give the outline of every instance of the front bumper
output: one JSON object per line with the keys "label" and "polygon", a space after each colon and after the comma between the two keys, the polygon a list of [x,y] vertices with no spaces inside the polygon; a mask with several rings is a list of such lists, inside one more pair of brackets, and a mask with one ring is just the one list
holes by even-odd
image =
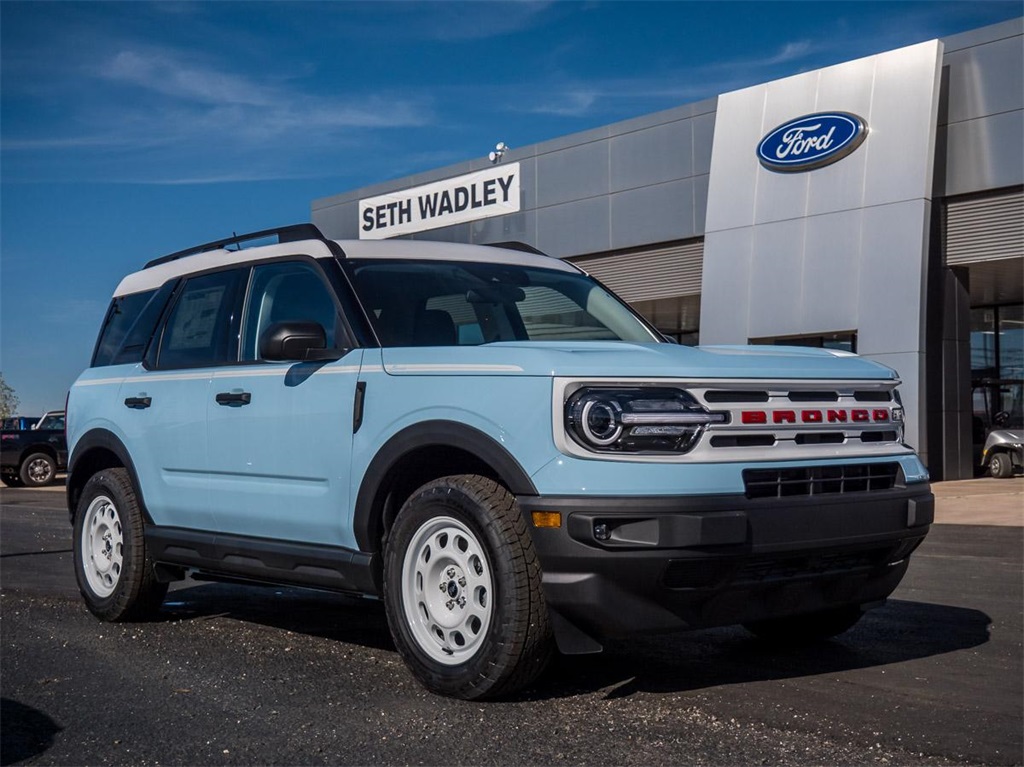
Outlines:
{"label": "front bumper", "polygon": [[599,652],[601,638],[637,633],[735,624],[850,605],[881,602],[897,587],[907,568],[909,555],[925,537],[934,516],[934,497],[927,482],[883,491],[799,497],[749,499],[742,495],[691,497],[520,497],[520,505],[528,521],[533,511],[561,511],[561,527],[530,529],[544,573],[543,584],[559,647],[564,653]]}

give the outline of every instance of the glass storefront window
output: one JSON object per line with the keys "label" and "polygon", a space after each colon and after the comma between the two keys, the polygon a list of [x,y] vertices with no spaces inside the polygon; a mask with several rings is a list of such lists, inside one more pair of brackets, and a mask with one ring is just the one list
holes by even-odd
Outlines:
{"label": "glass storefront window", "polygon": [[998,377],[996,363],[996,353],[995,324],[996,311],[994,307],[972,308],[970,333],[971,345],[971,370],[973,379]]}
{"label": "glass storefront window", "polygon": [[1024,304],[1002,305],[971,309],[971,351],[972,399],[974,422],[974,441],[977,447],[983,442],[988,429],[992,428],[995,415],[1001,412],[1009,413],[1018,423],[1021,404],[1021,380],[1024,376]]}
{"label": "glass storefront window", "polygon": [[1000,374],[1000,378],[1024,378],[1024,305],[999,307],[998,345]]}

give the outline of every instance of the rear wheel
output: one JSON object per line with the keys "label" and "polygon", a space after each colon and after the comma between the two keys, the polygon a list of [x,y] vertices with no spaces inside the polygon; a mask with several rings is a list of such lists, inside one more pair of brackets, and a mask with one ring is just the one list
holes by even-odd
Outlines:
{"label": "rear wheel", "polygon": [[514,497],[496,482],[479,476],[468,475],[442,478],[421,487],[403,506],[385,544],[384,596],[390,629],[399,652],[416,677],[431,691],[464,699],[503,696],[525,687],[543,671],[553,651],[552,635],[541,587],[541,570],[526,526]]}
{"label": "rear wheel", "polygon": [[53,458],[44,453],[36,453],[28,456],[21,464],[19,475],[20,479],[25,486],[32,487],[40,487],[52,483],[56,474],[56,464]]}
{"label": "rear wheel", "polygon": [[134,620],[148,618],[157,611],[168,589],[168,584],[156,582],[153,564],[147,552],[143,532],[143,520],[137,497],[126,470],[121,467],[101,471],[89,479],[82,492],[75,516],[73,545],[76,575],[80,590],[89,610],[99,618],[110,621]]}
{"label": "rear wheel", "polygon": [[1011,457],[1008,453],[1002,452],[997,452],[991,456],[989,465],[991,476],[995,478],[1005,479],[1010,477],[1013,473],[1013,469]]}
{"label": "rear wheel", "polygon": [[800,615],[771,619],[744,624],[745,628],[759,638],[774,643],[786,643],[799,644],[824,640],[838,635],[852,628],[862,617],[864,611],[857,605],[838,608]]}

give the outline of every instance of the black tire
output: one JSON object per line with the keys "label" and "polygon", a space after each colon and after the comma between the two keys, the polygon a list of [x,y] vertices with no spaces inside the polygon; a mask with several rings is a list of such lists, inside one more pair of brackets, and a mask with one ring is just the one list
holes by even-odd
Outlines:
{"label": "black tire", "polygon": [[771,619],[744,624],[745,628],[760,639],[776,644],[803,644],[824,640],[838,635],[852,628],[862,617],[864,611],[857,605],[838,608],[800,615]]}
{"label": "black tire", "polygon": [[107,621],[144,620],[156,613],[167,592],[168,584],[156,582],[153,564],[145,546],[143,518],[136,494],[126,469],[121,468],[103,469],[90,478],[83,489],[75,514],[73,547],[76,576],[81,593],[89,610],[98,617]]}
{"label": "black tire", "polygon": [[30,455],[23,460],[19,470],[19,477],[23,485],[27,487],[42,487],[52,483],[56,474],[56,463],[52,457],[44,453],[36,453]]}
{"label": "black tire", "polygon": [[989,468],[991,476],[995,478],[1003,479],[1011,477],[1013,473],[1013,467],[1011,457],[1008,453],[1002,452],[997,452],[992,455],[989,462]]}
{"label": "black tire", "polygon": [[531,684],[543,671],[553,654],[553,639],[541,584],[541,569],[527,528],[514,496],[492,480],[473,475],[445,477],[422,486],[405,503],[386,538],[383,593],[390,630],[399,652],[417,679],[432,692],[467,700],[506,696]]}

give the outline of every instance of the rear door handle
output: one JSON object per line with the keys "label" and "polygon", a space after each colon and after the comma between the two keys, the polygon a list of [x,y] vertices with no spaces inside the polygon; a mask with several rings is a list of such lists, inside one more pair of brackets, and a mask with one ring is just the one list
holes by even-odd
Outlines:
{"label": "rear door handle", "polygon": [[215,399],[219,405],[228,406],[240,406],[250,404],[251,400],[251,393],[247,392],[223,392],[217,394]]}
{"label": "rear door handle", "polygon": [[132,409],[145,409],[151,406],[151,397],[145,396],[140,397],[130,397],[125,399],[124,402],[125,406]]}

